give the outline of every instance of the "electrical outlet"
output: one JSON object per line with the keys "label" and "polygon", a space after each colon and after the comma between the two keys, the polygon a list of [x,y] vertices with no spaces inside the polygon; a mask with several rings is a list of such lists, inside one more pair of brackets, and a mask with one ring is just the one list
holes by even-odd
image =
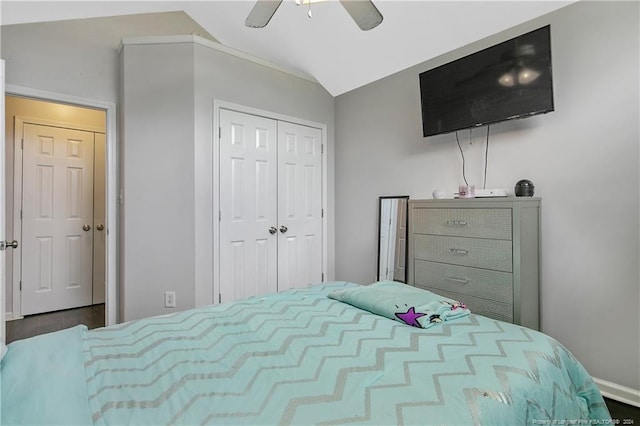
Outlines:
{"label": "electrical outlet", "polygon": [[167,291],[164,293],[165,303],[165,307],[168,308],[175,308],[176,306],[176,295],[174,291]]}

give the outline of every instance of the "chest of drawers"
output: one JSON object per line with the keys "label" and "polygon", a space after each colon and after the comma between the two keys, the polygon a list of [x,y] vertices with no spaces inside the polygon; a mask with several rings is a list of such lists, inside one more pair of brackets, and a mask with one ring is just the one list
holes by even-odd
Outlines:
{"label": "chest of drawers", "polygon": [[535,329],[539,329],[540,225],[540,198],[503,198],[443,200],[410,200],[409,205],[409,257],[408,283],[466,303],[472,312],[493,318],[526,326]]}

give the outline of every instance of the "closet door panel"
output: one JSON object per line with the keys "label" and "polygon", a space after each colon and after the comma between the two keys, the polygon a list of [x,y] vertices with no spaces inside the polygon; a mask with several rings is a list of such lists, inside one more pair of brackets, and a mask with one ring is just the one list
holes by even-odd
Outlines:
{"label": "closet door panel", "polygon": [[278,254],[278,287],[279,291],[291,288],[299,288],[320,282],[322,277],[322,133],[320,129],[287,122],[278,121],[278,229],[279,233]]}
{"label": "closet door panel", "polygon": [[220,204],[221,208],[220,221],[220,292],[222,301],[229,301],[277,291],[277,235],[270,232],[271,228],[277,225],[277,204],[275,200],[277,189],[277,122],[267,118],[221,109],[220,114]]}

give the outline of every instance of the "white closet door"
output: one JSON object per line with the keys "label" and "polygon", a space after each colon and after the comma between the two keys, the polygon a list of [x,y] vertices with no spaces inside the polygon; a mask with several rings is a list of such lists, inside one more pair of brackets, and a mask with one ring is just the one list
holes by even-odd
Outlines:
{"label": "white closet door", "polygon": [[278,246],[278,290],[305,287],[322,281],[322,133],[320,129],[279,121],[278,126]]}
{"label": "white closet door", "polygon": [[221,211],[220,230],[220,294],[223,302],[244,298],[255,295],[277,291],[277,210],[277,121],[257,116],[220,109],[220,206]]}
{"label": "white closet door", "polygon": [[94,134],[90,132],[31,124],[24,124],[23,170],[22,275],[22,314],[24,315],[90,305],[92,301],[92,254],[93,234],[91,230],[93,223],[93,170]]}

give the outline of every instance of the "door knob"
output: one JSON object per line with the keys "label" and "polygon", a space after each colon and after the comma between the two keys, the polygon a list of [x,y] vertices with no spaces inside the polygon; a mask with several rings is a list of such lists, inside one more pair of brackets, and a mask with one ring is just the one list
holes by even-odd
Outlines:
{"label": "door knob", "polygon": [[18,243],[17,240],[14,240],[10,242],[8,241],[1,241],[0,244],[0,250],[4,250],[6,248],[14,248],[14,249],[18,247]]}
{"label": "door knob", "polygon": [[87,224],[83,225],[82,229],[85,231],[89,231],[91,228],[91,226]]}
{"label": "door knob", "polygon": [[269,233],[273,235],[274,234],[277,232],[277,228],[273,226],[269,228]]}
{"label": "door knob", "polygon": [[98,224],[100,225],[97,225],[96,229],[99,231],[102,231],[104,229],[104,225],[102,224]]}
{"label": "door knob", "polygon": [[280,232],[282,233],[286,233],[288,229],[286,226],[282,225],[281,227],[280,225]]}

